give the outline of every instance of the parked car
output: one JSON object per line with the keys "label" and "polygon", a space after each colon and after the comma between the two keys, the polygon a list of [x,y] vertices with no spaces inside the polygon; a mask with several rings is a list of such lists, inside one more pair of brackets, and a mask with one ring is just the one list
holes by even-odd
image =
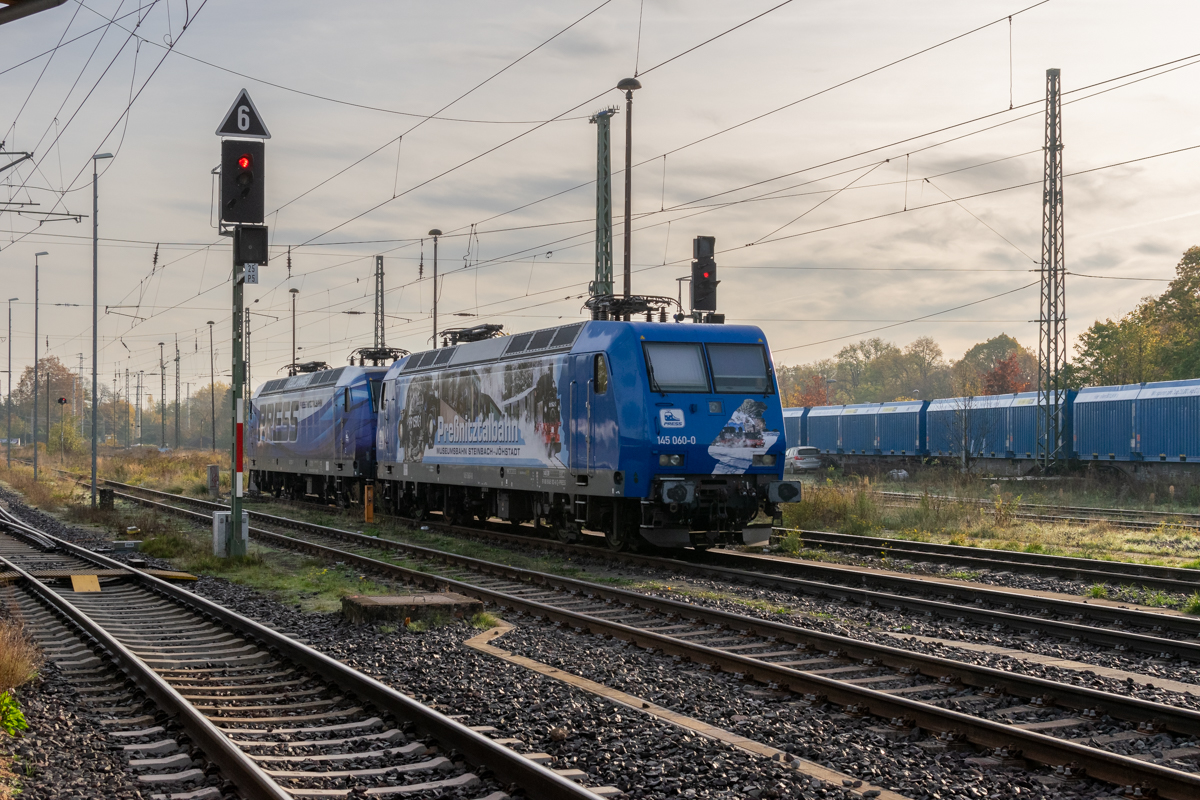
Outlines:
{"label": "parked car", "polygon": [[785,473],[795,473],[818,470],[822,468],[822,464],[819,454],[818,448],[809,446],[798,446],[787,449],[784,459],[784,467]]}

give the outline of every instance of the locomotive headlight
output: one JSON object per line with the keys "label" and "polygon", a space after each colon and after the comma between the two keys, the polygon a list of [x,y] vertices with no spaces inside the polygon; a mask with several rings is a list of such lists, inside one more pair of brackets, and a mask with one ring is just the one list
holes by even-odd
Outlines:
{"label": "locomotive headlight", "polygon": [[772,454],[765,454],[761,455],[754,455],[752,459],[752,464],[755,466],[760,466],[773,467],[776,463],[776,455]]}
{"label": "locomotive headlight", "polygon": [[681,454],[661,454],[659,458],[659,465],[665,467],[681,467],[684,462],[684,456]]}

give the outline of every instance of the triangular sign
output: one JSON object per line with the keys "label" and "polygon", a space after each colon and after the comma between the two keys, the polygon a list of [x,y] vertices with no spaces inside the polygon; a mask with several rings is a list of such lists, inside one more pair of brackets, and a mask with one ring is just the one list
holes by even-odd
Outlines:
{"label": "triangular sign", "polygon": [[242,89],[217,130],[216,135],[224,137],[255,138],[268,139],[272,137],[246,90]]}

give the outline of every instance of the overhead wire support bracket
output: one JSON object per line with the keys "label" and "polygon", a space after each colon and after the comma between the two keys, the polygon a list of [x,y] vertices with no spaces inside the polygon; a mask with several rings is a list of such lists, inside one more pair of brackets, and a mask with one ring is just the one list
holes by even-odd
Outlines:
{"label": "overhead wire support bracket", "polygon": [[0,152],[0,156],[20,156],[19,158],[0,167],[0,173],[12,168],[26,160],[31,159],[33,155],[32,153],[20,151],[22,152]]}

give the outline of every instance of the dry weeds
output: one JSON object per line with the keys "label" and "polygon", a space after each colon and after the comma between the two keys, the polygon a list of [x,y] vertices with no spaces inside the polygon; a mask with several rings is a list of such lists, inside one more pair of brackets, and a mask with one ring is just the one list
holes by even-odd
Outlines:
{"label": "dry weeds", "polygon": [[42,663],[42,656],[39,648],[25,633],[22,625],[12,620],[0,620],[0,693],[19,687],[35,676]]}

